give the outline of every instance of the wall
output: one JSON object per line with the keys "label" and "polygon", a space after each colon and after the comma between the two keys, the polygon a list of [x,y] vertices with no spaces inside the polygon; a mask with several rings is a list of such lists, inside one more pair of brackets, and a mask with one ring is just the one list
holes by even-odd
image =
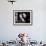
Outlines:
{"label": "wall", "polygon": [[[34,40],[40,41],[41,40],[45,41],[46,39],[46,0],[16,0],[16,4],[15,2],[13,5],[9,2],[6,0],[0,0],[0,41],[3,40],[12,40],[10,39],[15,40],[15,38],[16,38],[18,33],[21,32],[25,32],[31,35],[31,38]],[[16,10],[20,9],[19,10],[23,9],[28,10],[33,10],[33,25],[31,26],[14,26],[13,23],[13,9]]]}

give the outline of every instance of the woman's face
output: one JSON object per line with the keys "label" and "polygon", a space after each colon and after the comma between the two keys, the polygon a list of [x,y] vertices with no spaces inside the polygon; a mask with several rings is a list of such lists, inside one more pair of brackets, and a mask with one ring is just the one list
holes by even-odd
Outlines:
{"label": "woman's face", "polygon": [[24,13],[23,12],[23,17],[26,18],[26,14]]}
{"label": "woman's face", "polygon": [[26,18],[26,14],[24,13],[22,14],[19,15],[19,16],[23,23],[24,21],[25,23],[25,19],[23,18]]}

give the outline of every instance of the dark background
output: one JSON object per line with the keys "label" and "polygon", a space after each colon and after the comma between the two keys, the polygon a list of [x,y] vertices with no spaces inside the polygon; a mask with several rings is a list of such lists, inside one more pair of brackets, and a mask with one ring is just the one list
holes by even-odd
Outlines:
{"label": "dark background", "polygon": [[[22,12],[18,12],[17,18],[17,22],[15,23],[30,23],[30,12]],[[20,17],[18,16],[21,14],[23,14],[24,13],[26,14],[26,18],[23,17],[23,15],[21,16],[24,18],[25,22],[21,21]]]}

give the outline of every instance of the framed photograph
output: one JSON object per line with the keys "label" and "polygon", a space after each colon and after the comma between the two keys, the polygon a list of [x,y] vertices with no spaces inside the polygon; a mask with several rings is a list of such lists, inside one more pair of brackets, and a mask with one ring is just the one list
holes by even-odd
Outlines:
{"label": "framed photograph", "polygon": [[16,25],[32,25],[32,17],[33,19],[32,14],[32,10],[13,10],[13,24]]}

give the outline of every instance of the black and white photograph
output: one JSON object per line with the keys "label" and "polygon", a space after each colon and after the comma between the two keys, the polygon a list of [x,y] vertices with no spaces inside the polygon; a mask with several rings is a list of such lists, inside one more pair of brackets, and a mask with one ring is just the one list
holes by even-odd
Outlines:
{"label": "black and white photograph", "polygon": [[14,10],[13,13],[13,24],[32,24],[32,10]]}

